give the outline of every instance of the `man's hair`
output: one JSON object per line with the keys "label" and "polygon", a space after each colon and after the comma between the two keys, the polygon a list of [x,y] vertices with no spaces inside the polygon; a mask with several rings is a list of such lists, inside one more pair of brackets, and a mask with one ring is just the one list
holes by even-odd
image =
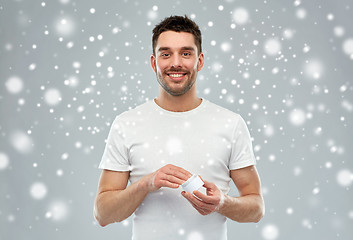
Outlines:
{"label": "man's hair", "polygon": [[195,43],[197,47],[199,55],[202,51],[201,43],[202,45],[202,39],[201,32],[197,24],[185,15],[186,16],[172,16],[168,17],[163,20],[157,25],[154,27],[152,40],[153,54],[155,54],[155,50],[157,43],[158,37],[159,39],[160,34],[166,31],[185,32],[193,34]]}

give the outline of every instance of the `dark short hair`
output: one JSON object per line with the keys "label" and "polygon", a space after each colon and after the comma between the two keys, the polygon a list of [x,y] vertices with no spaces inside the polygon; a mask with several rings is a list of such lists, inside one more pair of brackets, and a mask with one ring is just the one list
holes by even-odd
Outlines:
{"label": "dark short hair", "polygon": [[199,54],[203,51],[202,50],[201,43],[202,45],[202,39],[201,32],[197,24],[185,15],[186,16],[172,16],[168,17],[163,20],[157,25],[154,27],[152,40],[153,54],[155,54],[155,50],[157,43],[158,37],[159,39],[160,34],[166,31],[185,32],[193,34],[195,43],[197,47]]}

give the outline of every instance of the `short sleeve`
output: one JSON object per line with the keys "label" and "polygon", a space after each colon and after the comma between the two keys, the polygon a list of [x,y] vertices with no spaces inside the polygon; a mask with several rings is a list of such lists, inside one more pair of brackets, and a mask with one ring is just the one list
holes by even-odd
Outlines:
{"label": "short sleeve", "polygon": [[239,116],[239,119],[237,124],[234,130],[232,139],[231,148],[231,155],[229,163],[229,169],[232,170],[243,168],[249,166],[254,165],[256,164],[256,160],[253,151],[252,144],[249,131],[243,118]]}
{"label": "short sleeve", "polygon": [[116,171],[129,171],[130,167],[128,156],[128,150],[125,144],[125,136],[122,125],[119,120],[119,115],[113,122],[108,136],[107,141],[105,148],[99,167],[100,169],[104,169]]}

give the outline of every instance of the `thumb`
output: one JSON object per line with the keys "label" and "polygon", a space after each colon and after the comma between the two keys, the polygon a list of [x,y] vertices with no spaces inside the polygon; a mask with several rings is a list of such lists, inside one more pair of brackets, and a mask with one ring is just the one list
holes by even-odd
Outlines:
{"label": "thumb", "polygon": [[213,183],[206,181],[202,179],[204,183],[204,185],[203,186],[208,189],[212,189],[214,185]]}
{"label": "thumb", "polygon": [[203,186],[208,189],[214,188],[212,187],[215,186],[212,182],[209,182],[205,180],[199,175],[199,176],[204,183],[204,185]]}

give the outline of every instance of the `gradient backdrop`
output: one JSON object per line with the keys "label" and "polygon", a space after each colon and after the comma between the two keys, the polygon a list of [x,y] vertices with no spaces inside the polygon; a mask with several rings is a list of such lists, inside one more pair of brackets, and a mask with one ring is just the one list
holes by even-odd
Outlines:
{"label": "gradient backdrop", "polygon": [[[273,0],[255,1],[232,0],[212,1],[122,1],[54,0],[50,1],[0,0],[0,239],[130,239],[132,219],[102,228],[94,221],[92,210],[100,172],[97,168],[103,151],[110,124],[115,116],[156,96],[158,85],[149,63],[151,48],[151,29],[166,16],[187,14],[198,23],[202,31],[205,66],[198,76],[198,92],[200,96],[238,113],[246,120],[251,133],[266,204],[266,216],[259,223],[241,224],[229,221],[228,239],[331,239],[353,239],[353,196],[352,192],[353,174],[353,28],[353,0],[331,1],[316,0],[277,1]],[[238,194],[233,185],[232,195]]]}

